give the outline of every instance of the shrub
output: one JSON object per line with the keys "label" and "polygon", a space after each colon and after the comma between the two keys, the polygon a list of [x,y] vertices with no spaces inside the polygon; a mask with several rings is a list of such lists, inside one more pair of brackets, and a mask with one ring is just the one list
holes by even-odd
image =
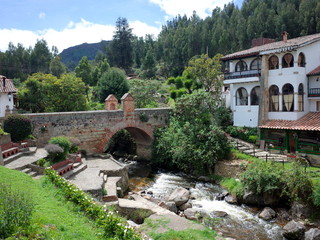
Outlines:
{"label": "shrub", "polygon": [[5,132],[0,126],[0,135],[7,135],[9,133]]}
{"label": "shrub", "polygon": [[320,207],[320,185],[316,185],[313,191],[312,197],[313,203],[315,206]]}
{"label": "shrub", "polygon": [[71,147],[69,151],[71,153],[75,153],[79,152],[80,149],[79,146],[81,143],[79,139],[71,137],[68,138],[71,143]]}
{"label": "shrub", "polygon": [[257,140],[258,140],[258,136],[254,135],[250,135],[248,139],[248,142],[255,144],[256,144]]}
{"label": "shrub", "polygon": [[30,197],[24,193],[12,188],[8,185],[0,182],[0,239],[8,237],[14,233],[18,228],[23,227],[27,227],[30,223],[31,218],[34,205]]}
{"label": "shrub", "polygon": [[45,147],[45,149],[48,153],[48,160],[53,163],[56,163],[65,160],[66,154],[65,155],[64,151],[59,145],[55,144],[47,144]]}
{"label": "shrub", "polygon": [[229,126],[224,130],[233,137],[236,138],[238,138],[245,141],[249,141],[249,137],[254,135],[258,137],[257,128],[245,127]]}
{"label": "shrub", "polygon": [[11,138],[13,142],[17,142],[26,139],[32,132],[32,126],[31,122],[27,117],[20,115],[11,115],[7,117],[6,117],[4,121],[4,131],[11,134]]}
{"label": "shrub", "polygon": [[56,136],[58,137],[54,137],[49,140],[50,145],[51,144],[55,144],[58,145],[63,149],[65,154],[67,154],[70,150],[72,145],[70,140],[67,137],[63,136]]}

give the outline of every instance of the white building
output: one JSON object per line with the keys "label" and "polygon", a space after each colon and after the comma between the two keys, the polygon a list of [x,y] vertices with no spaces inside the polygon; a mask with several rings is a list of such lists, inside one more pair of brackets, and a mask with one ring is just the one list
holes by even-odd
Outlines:
{"label": "white building", "polygon": [[[276,146],[280,149],[292,152],[316,152],[320,154],[320,80],[320,34],[316,34],[292,39],[288,39],[288,34],[284,32],[282,41],[275,42],[271,39],[259,39],[255,41],[255,46],[249,49],[227,55],[222,58],[226,67],[225,70],[225,79],[224,83],[230,85],[230,103],[233,114],[234,126],[242,126],[259,127],[262,131],[261,139]],[[310,141],[311,138],[319,139],[316,141]],[[305,121],[311,119],[312,117],[313,121]]]}
{"label": "white building", "polygon": [[13,93],[14,95],[17,91],[17,90],[14,85],[12,80],[10,79],[8,79],[4,76],[0,75],[0,117],[4,117],[6,114],[7,113],[12,113],[14,106]]}

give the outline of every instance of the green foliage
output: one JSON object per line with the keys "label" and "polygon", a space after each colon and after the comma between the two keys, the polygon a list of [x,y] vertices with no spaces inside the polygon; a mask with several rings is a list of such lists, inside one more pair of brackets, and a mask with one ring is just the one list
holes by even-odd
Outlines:
{"label": "green foliage", "polygon": [[156,138],[153,151],[154,161],[159,164],[169,167],[175,166],[185,171],[192,171],[197,174],[210,172],[217,161],[227,158],[230,150],[228,141],[225,135],[220,128],[216,126],[214,116],[215,106],[209,93],[202,91],[196,91],[194,94],[181,96],[176,103],[176,107],[174,110],[174,115],[170,120],[170,125],[166,128],[160,129],[156,132],[155,137]]}
{"label": "green foliage", "polygon": [[26,117],[22,115],[9,115],[9,116],[5,118],[3,126],[5,132],[6,132],[11,134],[11,139],[13,142],[17,142],[26,139],[32,132],[32,127],[31,120]]}
{"label": "green foliage", "polygon": [[80,60],[79,64],[75,69],[76,77],[80,78],[86,85],[92,85],[92,69],[86,56],[85,56]]}
{"label": "green foliage", "polygon": [[313,204],[318,207],[320,207],[320,186],[319,184],[315,186],[312,196]]}
{"label": "green foliage", "polygon": [[62,136],[56,136],[58,137],[53,137],[49,140],[49,144],[55,144],[59,146],[63,149],[66,154],[70,151],[72,145],[71,142],[68,137]]}
{"label": "green foliage", "polygon": [[238,196],[242,196],[244,191],[243,186],[241,182],[236,180],[233,178],[227,179],[229,178],[225,178],[220,181],[221,186],[225,188],[232,194]]}
{"label": "green foliage", "polygon": [[[226,132],[232,136],[232,137],[242,139],[240,140],[248,141],[249,143],[250,139],[249,141],[250,136],[258,136],[257,128],[247,127],[246,127],[228,126],[225,130]],[[252,141],[254,140],[254,137],[251,137]]]}
{"label": "green foliage", "polygon": [[206,240],[210,240],[215,239],[216,235],[217,236],[216,232],[213,231],[208,229],[203,230],[199,230],[189,229],[190,230],[186,230],[178,231],[170,230],[166,232],[162,233],[160,233],[154,234],[156,233],[151,234],[154,240],[190,240],[197,239]]}
{"label": "green foliage", "polygon": [[61,56],[57,56],[51,59],[50,64],[49,69],[51,74],[59,78],[62,74],[66,73],[66,69],[65,65],[61,62]]}
{"label": "green foliage", "polygon": [[70,74],[65,74],[58,78],[50,74],[37,73],[28,77],[28,78],[19,89],[18,94],[18,98],[20,102],[20,106],[24,109],[30,111],[35,112],[72,111],[78,111],[87,109],[87,105],[85,96],[86,90],[84,83],[78,78]]}
{"label": "green foliage", "polygon": [[140,121],[144,122],[148,122],[149,120],[149,118],[147,114],[145,113],[140,113],[139,116]]}
{"label": "green foliage", "polygon": [[255,144],[257,143],[258,137],[259,136],[254,135],[250,135],[248,139],[248,142]]}
{"label": "green foliage", "polygon": [[34,208],[34,204],[30,196],[20,190],[12,188],[10,185],[0,182],[0,238],[6,238],[10,236],[14,233],[20,228],[26,228],[30,223],[30,222]]}
{"label": "green foliage", "polygon": [[132,154],[136,154],[136,145],[135,141],[128,131],[124,129],[123,129],[114,134],[108,143],[106,147],[106,151],[112,153],[115,151],[118,151],[124,153]]}
{"label": "green foliage", "polygon": [[96,221],[97,225],[104,229],[104,235],[108,240],[108,238],[128,240],[137,240],[142,239],[140,235],[135,232],[133,228],[127,226],[125,222],[119,217],[110,211],[106,213],[104,208],[100,205],[96,204],[93,199],[78,188],[57,174],[54,170],[46,169],[45,172],[46,176],[53,182],[53,184],[61,189],[68,200],[79,206],[79,207],[87,216]]}
{"label": "green foliage", "polygon": [[39,158],[36,162],[36,166],[37,165],[41,167],[44,167],[47,162],[47,160],[43,158],[40,159]]}
{"label": "green foliage", "polygon": [[3,130],[1,126],[0,128],[0,135],[7,135],[8,133]]}
{"label": "green foliage", "polygon": [[138,108],[145,108],[148,106],[152,106],[157,107],[158,105],[158,97],[157,92],[160,88],[161,84],[162,83],[156,80],[143,80],[135,79],[129,81],[130,90],[129,93],[131,93],[135,101],[135,107]]}
{"label": "green foliage", "polygon": [[66,152],[65,154],[63,148],[56,144],[48,144],[45,146],[45,150],[46,150],[48,154],[47,158],[49,162],[50,166],[51,165],[58,162],[62,161],[66,159]]}
{"label": "green foliage", "polygon": [[97,97],[101,103],[104,102],[107,97],[111,94],[113,94],[119,99],[126,93],[128,92],[129,88],[128,83],[126,79],[125,73],[121,70],[117,68],[111,68],[110,70],[104,73],[98,81],[97,85],[95,89],[97,96]]}

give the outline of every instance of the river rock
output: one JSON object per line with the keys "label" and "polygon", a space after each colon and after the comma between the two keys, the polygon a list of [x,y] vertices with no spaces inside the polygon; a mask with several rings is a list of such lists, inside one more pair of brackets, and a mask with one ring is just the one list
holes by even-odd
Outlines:
{"label": "river rock", "polygon": [[210,178],[205,176],[201,176],[197,179],[200,181],[202,181],[209,182],[210,180]]}
{"label": "river rock", "polygon": [[308,230],[305,234],[305,239],[303,240],[320,240],[320,230],[316,228],[312,228]]}
{"label": "river rock", "polygon": [[166,202],[165,205],[166,203],[166,208],[170,211],[176,213],[178,212],[177,206],[176,206],[175,202],[169,201],[171,202]]}
{"label": "river rock", "polygon": [[227,195],[224,200],[228,203],[231,204],[237,204],[237,199],[231,195]]}
{"label": "river rock", "polygon": [[292,220],[284,226],[283,231],[284,229],[283,235],[286,239],[291,240],[302,240],[304,236],[305,230],[305,226],[302,224],[293,220]]}
{"label": "river rock", "polygon": [[264,205],[264,201],[262,196],[255,194],[251,191],[246,190],[243,196],[243,203],[250,205],[256,205],[254,206],[258,205],[259,206]]}
{"label": "river rock", "polygon": [[170,202],[171,201],[175,202],[176,206],[178,207],[185,203],[189,200],[190,194],[189,190],[186,189],[181,187],[178,187],[173,191],[169,197],[168,201]]}
{"label": "river rock", "polygon": [[184,211],[189,208],[192,208],[192,204],[188,201],[188,202],[183,204],[180,206],[179,207],[180,210],[183,211]]}
{"label": "river rock", "polygon": [[307,206],[297,202],[294,202],[290,210],[290,214],[294,217],[301,218],[307,218],[311,216],[313,212],[313,209]]}
{"label": "river rock", "polygon": [[163,208],[167,209],[166,203],[164,201],[160,201],[162,202],[158,203],[158,207],[159,206]]}
{"label": "river rock", "polygon": [[197,210],[196,210],[192,208],[189,208],[184,211],[185,218],[189,219],[190,220],[197,220],[196,214],[197,216]]}
{"label": "river rock", "polygon": [[215,217],[223,218],[229,215],[225,212],[223,211],[213,211],[212,213],[211,211],[211,215],[213,215]]}
{"label": "river rock", "polygon": [[220,193],[216,196],[215,200],[219,201],[223,201],[225,198],[225,196],[221,193]]}
{"label": "river rock", "polygon": [[276,217],[276,212],[272,209],[269,207],[265,207],[259,215],[259,218],[261,218],[265,220],[270,220]]}

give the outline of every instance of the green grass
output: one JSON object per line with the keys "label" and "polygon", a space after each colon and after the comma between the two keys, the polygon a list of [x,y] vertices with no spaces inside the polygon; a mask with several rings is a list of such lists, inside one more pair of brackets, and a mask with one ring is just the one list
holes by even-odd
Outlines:
{"label": "green grass", "polygon": [[44,177],[38,181],[23,173],[14,170],[10,170],[0,166],[0,181],[8,183],[15,189],[23,190],[29,194],[35,203],[35,207],[31,221],[31,226],[20,234],[29,238],[24,238],[20,235],[20,239],[65,239],[69,240],[76,239],[102,239],[100,236],[103,231],[95,226],[96,225],[80,212],[76,210],[77,208],[71,203],[66,201],[59,189],[55,188],[50,181],[49,181]]}
{"label": "green grass", "polygon": [[192,229],[188,230],[178,231],[170,230],[164,233],[152,234],[151,233],[151,237],[155,240],[193,240],[197,239],[206,240],[212,240],[216,239],[217,234],[215,232],[208,229],[202,230],[197,230]]}

